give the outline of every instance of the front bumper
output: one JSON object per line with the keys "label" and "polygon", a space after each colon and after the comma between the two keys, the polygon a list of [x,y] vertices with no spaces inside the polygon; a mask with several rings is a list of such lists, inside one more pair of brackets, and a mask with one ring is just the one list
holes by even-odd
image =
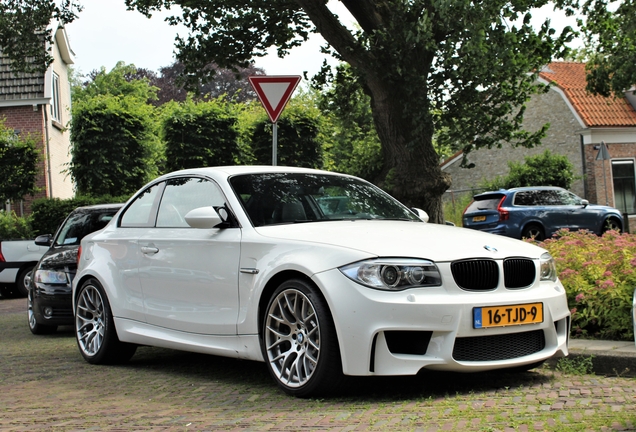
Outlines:
{"label": "front bumper", "polygon": [[[560,282],[536,282],[529,288],[512,290],[502,287],[486,292],[470,292],[461,290],[448,277],[443,287],[411,289],[397,292],[380,291],[364,287],[350,280],[337,269],[314,275],[314,280],[324,293],[333,317],[339,341],[344,373],[348,375],[414,375],[423,368],[461,372],[474,372],[528,365],[545,360],[553,356],[566,356],[570,315],[564,289]],[[534,302],[543,302],[544,318],[542,323],[480,329],[473,328],[473,307],[482,307],[525,304]]]}
{"label": "front bumper", "polygon": [[72,306],[72,289],[70,284],[64,285],[43,284],[34,282],[32,297],[33,312],[38,323],[46,325],[72,325],[74,321]]}

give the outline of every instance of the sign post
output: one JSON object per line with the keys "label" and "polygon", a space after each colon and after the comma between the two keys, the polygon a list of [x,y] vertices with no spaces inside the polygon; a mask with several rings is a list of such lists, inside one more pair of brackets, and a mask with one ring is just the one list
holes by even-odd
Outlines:
{"label": "sign post", "polygon": [[602,160],[603,166],[603,182],[605,191],[606,205],[609,205],[609,201],[606,182],[605,165],[605,160],[611,160],[611,156],[610,156],[608,148],[605,142],[601,140],[601,144],[597,155],[596,160]]}
{"label": "sign post", "polygon": [[301,76],[276,76],[259,75],[247,77],[250,83],[267,113],[270,120],[273,124],[272,166],[277,166],[277,122],[282,112],[301,79]]}

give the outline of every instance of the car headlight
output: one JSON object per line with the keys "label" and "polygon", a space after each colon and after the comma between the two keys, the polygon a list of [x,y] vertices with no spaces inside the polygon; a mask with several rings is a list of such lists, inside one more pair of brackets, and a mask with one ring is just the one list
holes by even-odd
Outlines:
{"label": "car headlight", "polygon": [[62,271],[40,270],[35,271],[35,281],[39,283],[52,284],[64,284],[68,283],[68,281],[66,273]]}
{"label": "car headlight", "polygon": [[432,261],[416,259],[387,258],[389,259],[379,259],[367,260],[347,265],[339,268],[342,273],[354,281],[363,285],[376,289],[396,291],[416,287],[441,286],[441,277],[439,271],[436,266]]}
{"label": "car headlight", "polygon": [[553,282],[557,280],[557,274],[556,265],[553,257],[547,252],[540,256],[540,277],[542,281],[548,280]]}

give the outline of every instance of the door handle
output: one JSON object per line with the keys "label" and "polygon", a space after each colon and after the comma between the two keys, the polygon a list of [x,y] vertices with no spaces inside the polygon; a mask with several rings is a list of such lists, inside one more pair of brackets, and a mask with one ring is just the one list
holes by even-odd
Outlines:
{"label": "door handle", "polygon": [[155,254],[159,252],[159,249],[155,247],[147,246],[143,246],[140,248],[142,253],[147,254]]}

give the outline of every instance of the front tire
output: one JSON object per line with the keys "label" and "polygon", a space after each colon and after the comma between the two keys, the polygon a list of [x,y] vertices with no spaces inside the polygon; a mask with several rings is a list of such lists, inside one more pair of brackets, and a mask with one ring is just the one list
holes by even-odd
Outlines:
{"label": "front tire", "polygon": [[104,290],[100,283],[94,279],[89,279],[81,285],[77,299],[75,315],[75,322],[76,338],[81,354],[88,363],[95,364],[114,364],[127,362],[134,354],[136,350],[136,345],[122,342],[118,338],[110,306]]}
{"label": "front tire", "polygon": [[261,342],[264,359],[272,376],[280,388],[287,394],[299,397],[308,397],[332,393],[342,382],[342,367],[335,327],[329,310],[319,291],[312,284],[300,279],[291,279],[281,284],[274,292],[267,306],[263,320]]}
{"label": "front tire", "polygon": [[602,233],[604,233],[610,231],[615,231],[620,232],[622,231],[622,227],[620,222],[618,219],[609,217],[605,220],[603,224]]}
{"label": "front tire", "polygon": [[28,323],[30,331],[35,335],[43,335],[55,333],[57,329],[57,325],[49,325],[39,324],[36,319],[34,311],[33,300],[33,295],[30,289],[27,295],[27,307]]}

